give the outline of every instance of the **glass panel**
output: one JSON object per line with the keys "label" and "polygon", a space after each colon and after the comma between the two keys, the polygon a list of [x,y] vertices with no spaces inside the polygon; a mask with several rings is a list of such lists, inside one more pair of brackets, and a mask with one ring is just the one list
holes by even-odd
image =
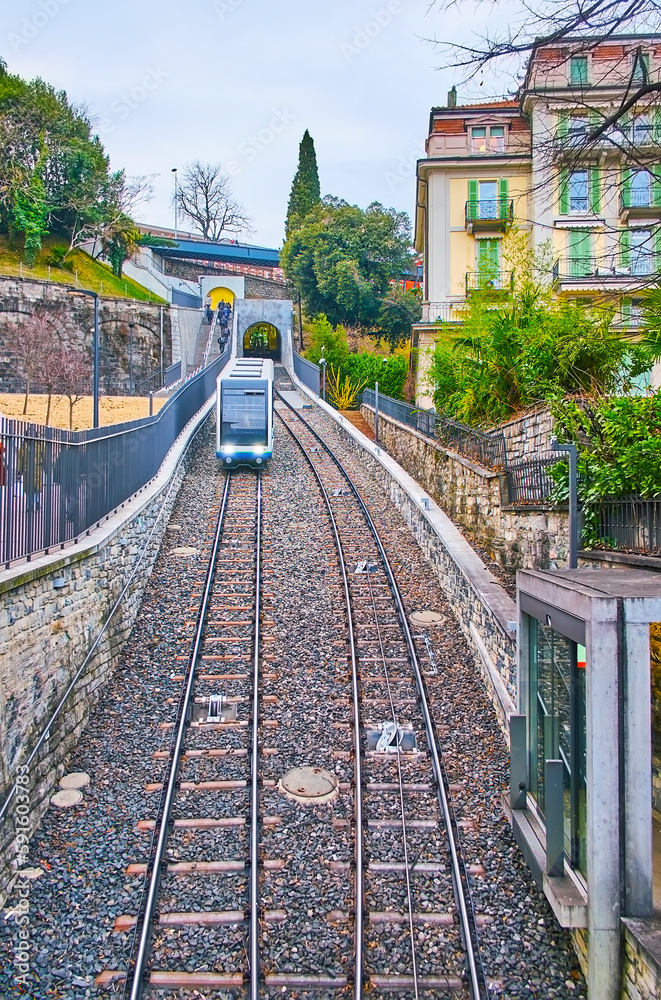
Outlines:
{"label": "glass panel", "polygon": [[632,137],[632,142],[636,145],[642,145],[650,143],[652,139],[652,127],[651,120],[649,115],[639,115],[633,120]]}
{"label": "glass panel", "polygon": [[222,444],[234,443],[242,445],[266,444],[266,396],[264,390],[223,388],[221,401],[222,405]]}
{"label": "glass panel", "polygon": [[487,131],[486,127],[474,127],[472,130],[472,153],[485,153],[487,150]]}
{"label": "glass panel", "polygon": [[479,188],[478,217],[481,219],[496,219],[498,216],[497,210],[498,206],[497,197],[497,182],[493,181],[479,181]]}
{"label": "glass panel", "polygon": [[569,189],[570,211],[588,211],[588,175],[587,171],[575,171],[570,175],[569,184]]}
{"label": "glass panel", "polygon": [[587,84],[588,68],[588,62],[587,57],[573,57],[570,61],[570,83],[576,85],[582,86]]}
{"label": "glass panel", "polygon": [[568,139],[569,143],[573,145],[579,145],[584,141],[589,125],[589,119],[585,116],[573,116],[569,118]]}
{"label": "glass panel", "polygon": [[490,148],[492,152],[500,153],[505,151],[505,128],[501,126],[492,126],[490,130]]}
{"label": "glass panel", "polygon": [[650,207],[651,175],[647,170],[638,170],[631,176],[630,191],[630,207]]}
{"label": "glass panel", "polygon": [[585,649],[553,629],[534,619],[530,619],[530,706],[531,771],[530,790],[541,812],[545,813],[544,769],[546,760],[561,760],[563,765],[565,851],[571,866],[585,872],[586,860],[586,721],[585,692],[586,657]]}
{"label": "glass panel", "polygon": [[650,230],[630,230],[631,275],[646,275],[651,273],[652,267],[652,235]]}

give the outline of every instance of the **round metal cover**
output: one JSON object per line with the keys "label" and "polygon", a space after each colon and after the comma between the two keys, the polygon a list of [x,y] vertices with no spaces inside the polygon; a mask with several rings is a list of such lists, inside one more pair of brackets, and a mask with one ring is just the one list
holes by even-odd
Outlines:
{"label": "round metal cover", "polygon": [[37,867],[27,867],[22,869],[21,869],[19,873],[22,878],[26,878],[29,880],[35,880],[40,877],[44,874],[44,869]]}
{"label": "round metal cover", "polygon": [[198,550],[193,547],[179,547],[171,549],[171,553],[172,555],[184,557],[195,556],[198,554]]}
{"label": "round metal cover", "polygon": [[323,768],[307,766],[292,769],[281,778],[278,784],[279,790],[288,797],[299,802],[309,804],[321,804],[329,802],[336,798],[339,793],[339,783],[335,775]]}
{"label": "round metal cover", "polygon": [[83,795],[78,789],[63,789],[51,797],[51,804],[59,808],[68,808],[80,804],[83,800]]}
{"label": "round metal cover", "polygon": [[443,616],[434,611],[427,610],[413,612],[410,616],[410,618],[413,623],[417,625],[437,625],[441,624],[446,620]]}
{"label": "round metal cover", "polygon": [[84,772],[71,772],[71,773],[63,775],[59,783],[61,789],[81,789],[90,784],[90,776]]}

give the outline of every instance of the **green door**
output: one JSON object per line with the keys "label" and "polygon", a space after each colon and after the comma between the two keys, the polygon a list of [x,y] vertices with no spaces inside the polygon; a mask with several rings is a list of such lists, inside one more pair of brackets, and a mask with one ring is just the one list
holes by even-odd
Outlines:
{"label": "green door", "polygon": [[501,288],[499,239],[482,239],[477,241],[478,288]]}
{"label": "green door", "polygon": [[592,235],[589,231],[581,230],[571,230],[569,234],[569,266],[568,277],[588,277],[593,272],[592,263]]}

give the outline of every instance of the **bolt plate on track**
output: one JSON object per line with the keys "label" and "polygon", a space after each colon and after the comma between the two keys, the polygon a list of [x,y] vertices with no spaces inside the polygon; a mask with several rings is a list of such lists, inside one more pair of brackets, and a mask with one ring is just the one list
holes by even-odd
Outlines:
{"label": "bolt plate on track", "polygon": [[380,729],[367,731],[368,749],[379,753],[390,754],[398,752],[416,754],[417,750],[415,733],[410,725],[405,726],[395,725],[391,720],[381,724]]}
{"label": "bolt plate on track", "polygon": [[278,783],[278,789],[286,796],[295,801],[306,804],[323,804],[333,800],[339,795],[339,781],[332,773],[323,768],[307,766],[292,769],[283,776]]}
{"label": "bolt plate on track", "polygon": [[366,560],[364,560],[356,564],[354,571],[354,575],[357,575],[369,573],[376,573],[378,570],[378,564],[370,562]]}
{"label": "bolt plate on track", "polygon": [[222,711],[220,717],[211,717],[209,713],[210,711],[210,706],[205,707],[201,707],[196,712],[196,718],[192,725],[203,726],[211,726],[237,722],[237,705],[234,703],[228,703],[224,701],[222,705]]}

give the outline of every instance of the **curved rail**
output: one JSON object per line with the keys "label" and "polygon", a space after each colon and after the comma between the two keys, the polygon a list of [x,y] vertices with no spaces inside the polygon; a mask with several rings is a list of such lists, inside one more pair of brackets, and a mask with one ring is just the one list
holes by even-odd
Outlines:
{"label": "curved rail", "polygon": [[[355,1000],[362,1000],[364,988],[363,976],[364,884],[364,866],[362,790],[359,696],[358,689],[357,663],[353,617],[349,586],[343,549],[337,525],[328,494],[319,474],[301,442],[288,424],[280,417],[283,424],[299,446],[318,484],[324,499],[329,516],[335,541],[342,578],[347,612],[351,666],[353,710],[354,757],[355,809],[356,836],[355,841],[355,922],[354,995]],[[274,387],[274,391],[283,399],[279,392]]]}
{"label": "curved rail", "polygon": [[304,417],[281,394],[278,390],[274,389],[278,397],[296,416],[324,449],[345,479],[361,509],[381,557],[395,602],[407,645],[416,680],[437,785],[439,805],[446,825],[448,845],[450,851],[452,875],[461,930],[465,948],[471,1000],[481,1000],[489,994],[480,954],[476,920],[466,871],[458,844],[458,829],[449,796],[449,784],[438,750],[438,742],[434,723],[429,708],[426,689],[400,591],[379,534],[367,507],[348,472],[323,439]]}

